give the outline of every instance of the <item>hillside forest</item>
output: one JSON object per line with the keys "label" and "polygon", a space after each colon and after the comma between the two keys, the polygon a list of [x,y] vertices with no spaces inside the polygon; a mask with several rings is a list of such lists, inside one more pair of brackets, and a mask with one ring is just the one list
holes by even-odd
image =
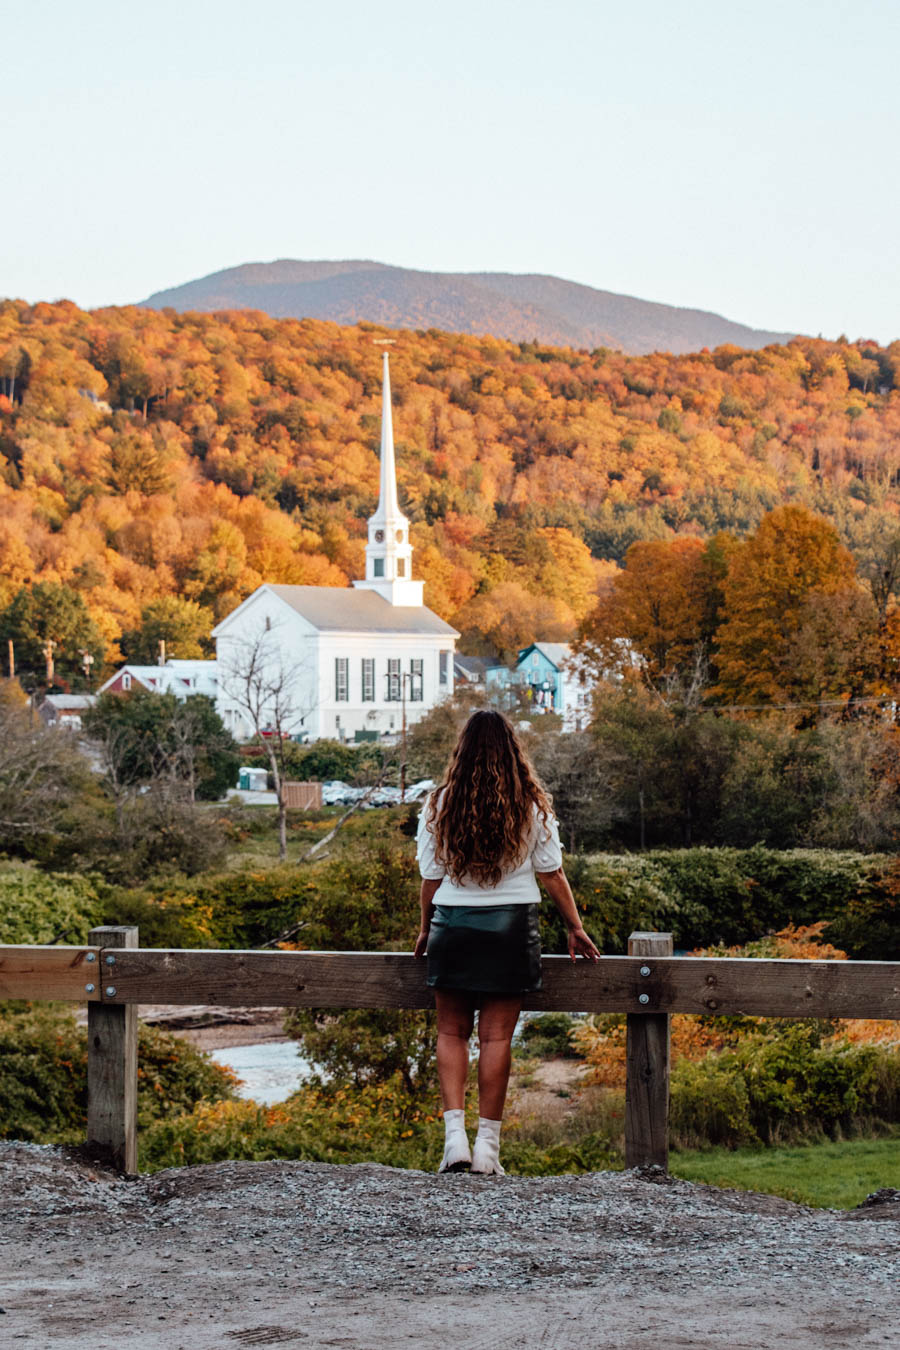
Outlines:
{"label": "hillside forest", "polygon": [[[507,657],[532,640],[574,640],[605,669],[621,659],[625,637],[657,690],[701,688],[704,700],[732,705],[880,698],[891,692],[899,636],[895,593],[900,570],[900,346],[802,339],[752,352],[726,346],[688,356],[626,356],[610,350],[577,351],[432,331],[397,333],[391,363],[400,497],[412,523],[415,572],[426,580],[425,602],[461,630],[461,651]],[[83,312],[73,303],[0,303],[0,638],[14,638],[18,673],[32,687],[44,681],[46,639],[54,641],[55,681],[64,689],[96,682],[122,658],[153,660],[162,635],[172,656],[201,656],[212,625],[263,581],[343,586],[362,574],[365,525],[377,496],[381,328],[268,318],[260,313],[188,314],[127,308]]]}

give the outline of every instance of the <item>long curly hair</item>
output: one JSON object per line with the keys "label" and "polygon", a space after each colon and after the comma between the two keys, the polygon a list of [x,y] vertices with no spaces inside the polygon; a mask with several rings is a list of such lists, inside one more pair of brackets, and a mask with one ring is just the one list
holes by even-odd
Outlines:
{"label": "long curly hair", "polygon": [[435,855],[457,885],[467,878],[483,886],[497,886],[506,872],[523,862],[532,827],[535,806],[544,824],[551,814],[551,801],[540,782],[509,721],[499,712],[481,709],[472,714],[461,733],[441,784],[432,792],[426,820],[435,840]]}

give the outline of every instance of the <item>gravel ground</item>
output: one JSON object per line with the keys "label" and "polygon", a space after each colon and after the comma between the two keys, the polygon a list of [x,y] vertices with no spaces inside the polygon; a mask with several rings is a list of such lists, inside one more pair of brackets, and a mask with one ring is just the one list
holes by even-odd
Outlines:
{"label": "gravel ground", "polygon": [[76,1350],[213,1350],[242,1345],[350,1346],[378,1350],[408,1345],[483,1350],[505,1347],[653,1350],[686,1347],[738,1350],[886,1347],[900,1337],[900,1192],[888,1193],[850,1213],[810,1210],[773,1197],[727,1191],[631,1172],[531,1179],[433,1175],[382,1167],[270,1162],[232,1163],[172,1170],[134,1180],[122,1180],[62,1150],[0,1141],[0,1346]]}

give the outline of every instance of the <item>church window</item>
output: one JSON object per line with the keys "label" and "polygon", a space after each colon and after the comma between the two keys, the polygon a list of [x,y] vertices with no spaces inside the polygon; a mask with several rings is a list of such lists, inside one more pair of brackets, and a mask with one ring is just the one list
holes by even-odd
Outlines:
{"label": "church window", "polygon": [[344,702],[349,701],[349,683],[348,670],[349,662],[348,658],[335,658],[335,701]]}
{"label": "church window", "polygon": [[401,663],[399,659],[388,659],[386,701],[400,701],[402,696],[401,688],[402,684]]}
{"label": "church window", "polygon": [[375,702],[375,662],[374,658],[362,658],[362,702]]}
{"label": "church window", "polygon": [[374,534],[374,538],[376,543],[383,543],[385,536],[384,531],[380,529],[377,529]]}
{"label": "church window", "polygon": [[410,701],[414,702],[423,701],[424,697],[423,682],[423,659],[411,659],[410,664]]}
{"label": "church window", "polygon": [[402,529],[398,529],[396,532],[396,539],[398,543],[403,543],[404,539],[404,534]]}
{"label": "church window", "polygon": [[439,651],[439,685],[448,685],[449,665],[449,652],[445,650]]}
{"label": "church window", "polygon": [[130,690],[132,685],[132,677],[129,672],[125,672],[122,677],[122,686],[123,690]]}
{"label": "church window", "polygon": [[397,577],[405,577],[406,573],[406,560],[402,558],[397,558]]}
{"label": "church window", "polygon": [[376,578],[383,578],[385,574],[384,567],[384,558],[375,558],[373,561],[373,576]]}

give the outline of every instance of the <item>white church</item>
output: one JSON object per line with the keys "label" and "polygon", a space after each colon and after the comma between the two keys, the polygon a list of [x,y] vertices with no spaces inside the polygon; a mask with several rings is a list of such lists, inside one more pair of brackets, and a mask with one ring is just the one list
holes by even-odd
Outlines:
{"label": "white church", "polygon": [[409,539],[409,522],[400,509],[397,495],[388,353],[383,354],[383,398],[380,462],[380,495],[377,510],[368,523],[365,579],[354,581],[351,588],[263,584],[213,630],[218,675],[217,708],[226,726],[239,741],[251,739],[257,729],[247,706],[248,683],[263,706],[256,718],[264,733],[279,730],[301,739],[333,738],[348,741],[390,737],[400,732],[404,719],[409,726],[453,691],[455,630],[423,604],[423,581],[412,579],[412,549]]}

